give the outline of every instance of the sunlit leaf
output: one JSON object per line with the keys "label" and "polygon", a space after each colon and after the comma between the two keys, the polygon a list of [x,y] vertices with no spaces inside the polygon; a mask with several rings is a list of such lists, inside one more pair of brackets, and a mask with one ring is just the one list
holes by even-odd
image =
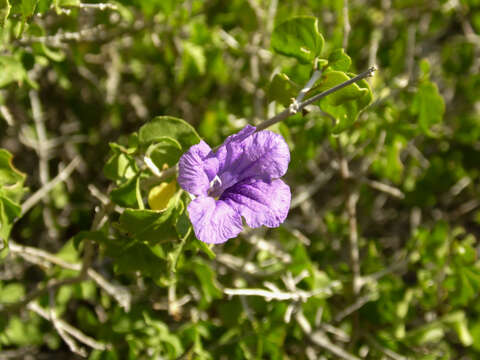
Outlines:
{"label": "sunlit leaf", "polygon": [[272,34],[271,41],[271,46],[277,53],[296,58],[302,62],[311,62],[322,53],[324,42],[323,36],[319,33],[318,26],[318,19],[311,17],[297,17],[286,21],[276,26]]}

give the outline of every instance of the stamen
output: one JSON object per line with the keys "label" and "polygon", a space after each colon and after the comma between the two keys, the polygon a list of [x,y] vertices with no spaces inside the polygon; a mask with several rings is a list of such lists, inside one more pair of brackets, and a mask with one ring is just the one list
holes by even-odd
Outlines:
{"label": "stamen", "polygon": [[218,184],[219,185],[221,186],[222,185],[222,181],[221,180],[218,176],[217,174],[212,180],[210,183],[210,188],[211,188]]}
{"label": "stamen", "polygon": [[220,178],[219,178],[217,174],[212,180],[210,183],[210,187],[208,191],[208,195],[216,199],[217,201],[222,191],[222,182]]}

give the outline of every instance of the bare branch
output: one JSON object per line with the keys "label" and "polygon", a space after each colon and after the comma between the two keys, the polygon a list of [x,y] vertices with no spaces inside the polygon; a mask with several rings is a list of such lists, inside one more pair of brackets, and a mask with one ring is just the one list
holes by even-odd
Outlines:
{"label": "bare branch", "polygon": [[358,200],[360,194],[356,191],[351,191],[348,196],[347,201],[347,211],[349,222],[350,255],[352,269],[353,275],[353,290],[355,295],[359,294],[362,284],[361,285],[360,264],[359,256],[358,233],[357,224],[356,207]]}
{"label": "bare branch", "polygon": [[[296,106],[297,112],[302,110],[305,107],[345,87],[352,84],[372,76],[375,71],[375,67],[372,67],[351,79],[323,92],[313,96],[310,98],[302,102]],[[284,120],[294,114],[291,108],[288,108],[271,118],[263,122],[256,127],[257,131],[263,130],[275,124]]]}
{"label": "bare branch", "polygon": [[405,197],[404,193],[399,189],[392,186],[375,180],[365,179],[364,182],[372,188],[388,194],[392,196],[400,199],[404,199]]}
{"label": "bare branch", "polygon": [[53,179],[45,184],[25,201],[22,205],[22,216],[27,212],[40,201],[56,186],[67,179],[77,167],[80,163],[80,156],[77,156]]}
{"label": "bare branch", "polygon": [[83,348],[78,346],[76,342],[63,328],[60,323],[55,310],[55,302],[54,297],[55,295],[52,289],[49,294],[49,308],[50,320],[60,336],[64,341],[72,352],[82,357],[86,357],[87,355],[86,350]]}
{"label": "bare branch", "polygon": [[4,105],[0,105],[0,113],[3,117],[9,126],[13,126],[14,124],[15,123],[12,115],[8,108]]}
{"label": "bare branch", "polygon": [[341,285],[339,281],[332,281],[329,287],[323,289],[319,289],[312,291],[305,291],[297,289],[295,292],[271,291],[263,289],[248,288],[242,289],[234,289],[228,288],[224,289],[224,293],[230,296],[257,296],[262,297],[266,299],[266,301],[277,300],[283,300],[300,301],[305,302],[309,298],[314,296],[323,295],[331,295],[333,289],[337,288]]}
{"label": "bare branch", "polygon": [[79,6],[82,9],[96,9],[101,11],[109,9],[113,10],[117,10],[118,9],[116,5],[115,4],[105,3],[80,3]]}
{"label": "bare branch", "polygon": [[355,302],[347,307],[336,315],[334,319],[335,322],[341,322],[344,318],[348,316],[362,307],[367,303],[374,300],[376,298],[377,294],[373,293],[368,294],[357,298]]}
{"label": "bare branch", "polygon": [[[76,328],[62,320],[58,318],[57,324],[61,329],[82,343],[96,350],[103,351],[111,349],[111,345],[100,342],[86,335],[82,332]],[[28,305],[28,309],[36,313],[45,319],[51,321],[50,317],[49,312],[44,309],[35,302],[33,302]]]}
{"label": "bare branch", "polygon": [[402,355],[398,354],[392,350],[387,348],[383,346],[372,336],[368,334],[364,334],[365,337],[372,345],[378,349],[389,358],[393,360],[407,360],[408,358]]}
{"label": "bare branch", "polygon": [[[12,253],[22,257],[27,261],[37,264],[41,263],[43,265],[47,262],[69,270],[80,271],[82,267],[82,265],[67,262],[60,258],[50,253],[40,249],[32,247],[20,245],[10,239],[9,248]],[[132,296],[128,289],[120,285],[113,284],[110,282],[97,272],[90,267],[87,272],[88,277],[97,283],[102,289],[116,300],[125,311],[129,311]]]}
{"label": "bare branch", "polygon": [[295,316],[296,321],[300,326],[302,330],[311,342],[316,345],[323,348],[339,358],[346,360],[359,360],[359,358],[349,353],[341,347],[335,344],[333,344],[323,332],[319,330],[313,332],[310,324],[301,311],[299,311]]}

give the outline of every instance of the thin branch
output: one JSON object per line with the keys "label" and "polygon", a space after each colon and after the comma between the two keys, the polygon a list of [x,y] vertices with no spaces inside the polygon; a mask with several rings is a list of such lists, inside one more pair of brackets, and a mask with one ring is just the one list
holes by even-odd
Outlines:
{"label": "thin branch", "polygon": [[367,333],[363,335],[367,340],[369,342],[375,347],[378,349],[389,358],[393,360],[407,360],[408,358],[395,352],[394,351],[383,346],[372,336]]}
{"label": "thin branch", "polygon": [[50,315],[49,319],[60,336],[64,341],[72,352],[82,357],[86,357],[87,355],[86,350],[78,345],[74,339],[64,330],[60,323],[55,310],[55,295],[53,289],[49,293],[49,315]]}
{"label": "thin branch", "polygon": [[[351,79],[321,93],[317,94],[306,100],[297,105],[297,112],[302,110],[305,107],[345,87],[352,84],[360,81],[366,78],[371,77],[376,70],[375,67],[372,67]],[[265,129],[277,123],[282,121],[296,113],[292,113],[291,106],[280,113],[269,119],[260,124],[256,127],[256,131],[260,131]]]}
{"label": "thin branch", "polygon": [[89,42],[101,40],[107,36],[105,30],[105,26],[101,24],[91,28],[83,29],[77,32],[67,32],[59,31],[56,35],[36,36],[30,36],[19,39],[20,44],[26,44],[34,42],[38,42],[46,44],[51,46],[58,47],[62,47],[64,42],[75,41],[87,41]]}
{"label": "thin branch", "polygon": [[331,342],[322,330],[312,331],[310,324],[301,311],[299,311],[295,316],[295,318],[302,330],[311,342],[316,345],[323,348],[339,358],[346,360],[359,360],[359,358],[349,353],[341,347]]}
{"label": "thin branch", "polygon": [[8,108],[4,105],[0,105],[0,113],[3,117],[9,126],[13,126],[14,124],[15,123],[12,115]]}
{"label": "thin branch", "polygon": [[77,283],[84,280],[79,276],[74,277],[60,280],[51,279],[45,286],[37,288],[29,293],[21,300],[17,302],[9,304],[0,304],[0,312],[15,312],[19,310],[30,303],[34,300],[52,290],[56,289],[65,285],[69,285]]}
{"label": "thin branch", "polygon": [[356,208],[359,197],[359,191],[351,188],[350,179],[351,176],[348,163],[343,153],[342,146],[339,139],[337,137],[337,144],[338,150],[340,167],[339,165],[340,174],[345,183],[347,196],[346,197],[346,209],[348,218],[349,226],[350,257],[350,260],[353,277],[352,289],[355,296],[359,294],[362,285],[361,284],[360,266],[359,257],[358,232],[357,223]]}
{"label": "thin branch", "polygon": [[377,295],[378,294],[372,293],[368,294],[357,298],[354,303],[350,305],[336,315],[334,319],[335,322],[341,322],[344,318],[348,316],[362,307],[367,303],[374,300]]}
{"label": "thin branch", "polygon": [[392,186],[375,180],[365,179],[364,178],[364,182],[372,188],[377,190],[388,194],[396,198],[400,199],[404,199],[405,197],[404,193],[399,189]]}
{"label": "thin branch", "polygon": [[39,98],[38,92],[34,90],[30,90],[29,94],[32,110],[32,114],[38,139],[37,144],[37,150],[39,158],[39,173],[40,181],[43,186],[49,181],[48,152],[46,145],[48,141],[44,122],[44,118]]}
{"label": "thin branch", "polygon": [[80,3],[79,6],[82,9],[94,9],[102,11],[105,10],[109,9],[113,10],[117,10],[118,8],[115,4],[105,3]]}
{"label": "thin branch", "polygon": [[[50,179],[49,168],[49,155],[47,134],[44,116],[38,92],[35,90],[30,90],[29,95],[32,111],[32,116],[34,121],[37,138],[36,145],[37,145],[36,150],[39,160],[39,177],[41,186],[45,187],[48,183]],[[44,221],[50,236],[57,237],[58,232],[54,223],[51,209],[48,205],[48,198],[46,198],[47,193],[41,198],[45,205],[42,212]]]}
{"label": "thin branch", "polygon": [[[37,264],[41,261],[43,265],[45,262],[53,264],[69,270],[80,271],[82,267],[82,265],[67,262],[60,258],[46,251],[36,248],[18,244],[11,239],[9,242],[9,250],[13,253],[23,258],[27,261]],[[128,289],[120,285],[112,284],[100,274],[91,268],[89,268],[87,272],[88,277],[98,284],[102,289],[116,300],[125,311],[129,311],[132,296]]]}
{"label": "thin branch", "polygon": [[296,208],[313,195],[324,185],[331,179],[333,175],[333,171],[326,170],[326,171],[320,173],[307,185],[298,188],[298,190],[292,198],[290,209]]}
{"label": "thin branch", "polygon": [[295,103],[301,103],[303,100],[305,96],[312,88],[315,84],[317,80],[321,78],[321,71],[317,70],[315,70],[311,77],[305,86],[300,90],[299,94],[295,100]]}
{"label": "thin branch", "polygon": [[[96,350],[104,351],[111,349],[111,345],[100,342],[85,334],[76,328],[62,320],[58,318],[57,322],[58,326],[64,331],[82,343]],[[49,312],[44,309],[36,302],[33,302],[28,305],[28,309],[34,312],[39,315],[46,320],[51,320]]]}
{"label": "thin branch", "polygon": [[394,263],[387,267],[377,272],[364,276],[361,281],[362,285],[370,282],[377,281],[383,277],[403,268],[404,268],[408,265],[409,261],[408,259],[402,259],[404,260],[400,260],[394,261]]}
{"label": "thin branch", "polygon": [[359,294],[362,284],[361,285],[360,265],[359,254],[358,235],[357,220],[356,211],[356,207],[359,197],[359,193],[356,191],[350,191],[347,200],[347,211],[349,223],[350,256],[353,275],[353,291],[355,295]]}
{"label": "thin branch", "polygon": [[55,186],[64,181],[68,178],[77,167],[80,163],[80,156],[77,156],[53,179],[45,184],[25,201],[22,205],[22,216],[27,212],[47,195]]}
{"label": "thin branch", "polygon": [[266,301],[277,300],[281,300],[300,301],[305,302],[308,298],[319,295],[332,295],[332,290],[341,284],[337,281],[333,281],[329,287],[322,289],[318,289],[314,291],[309,291],[309,292],[298,289],[294,292],[271,291],[263,289],[248,288],[242,289],[234,289],[228,288],[224,289],[224,294],[231,296],[257,296],[262,297],[266,299]]}

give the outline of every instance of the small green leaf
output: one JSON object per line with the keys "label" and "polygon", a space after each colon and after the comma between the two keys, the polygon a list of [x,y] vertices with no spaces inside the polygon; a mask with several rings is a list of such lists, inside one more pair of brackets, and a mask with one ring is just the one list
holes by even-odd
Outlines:
{"label": "small green leaf", "polygon": [[301,87],[289,79],[289,77],[285,74],[281,73],[275,75],[270,84],[267,92],[268,100],[271,101],[276,101],[285,106],[289,106],[294,98],[296,97],[301,89]]}
{"label": "small green leaf", "polygon": [[139,140],[140,144],[146,146],[154,142],[162,140],[162,141],[167,137],[174,139],[181,145],[184,151],[193,145],[197,144],[201,140],[198,134],[192,126],[183,120],[178,118],[167,116],[158,116],[140,128],[139,133]]}
{"label": "small green leaf", "polygon": [[161,170],[166,163],[169,167],[175,165],[178,161],[182,154],[182,147],[178,141],[170,137],[164,137],[158,139],[154,144],[150,145],[146,152],[146,156],[150,157],[155,165]]}
{"label": "small green leaf", "polygon": [[[369,86],[365,79],[342,89],[326,97],[320,101],[320,106],[323,111],[331,115],[335,120],[335,125],[332,130],[332,134],[338,134],[347,129],[356,121],[360,112],[368,106],[372,100],[372,94]],[[330,71],[325,74],[325,78],[318,87],[314,89],[314,93],[329,89],[353,77],[353,74],[336,71]]]}
{"label": "small green leaf", "polygon": [[214,272],[212,268],[206,261],[201,258],[196,258],[188,265],[197,277],[201,287],[203,296],[199,307],[204,307],[206,306],[215,299],[222,297],[222,292],[218,283],[216,276],[216,272]]}
{"label": "small green leaf", "polygon": [[63,13],[62,12],[62,8],[65,7],[79,7],[81,2],[79,1],[81,0],[54,0],[54,4],[57,14]]}
{"label": "small green leaf", "polygon": [[2,287],[0,283],[0,303],[12,303],[21,300],[22,298],[25,294],[25,289],[23,285],[19,283],[11,283]]}
{"label": "small green leaf", "polygon": [[123,274],[133,273],[139,270],[144,276],[148,276],[158,280],[168,273],[164,259],[165,255],[160,245],[150,246],[144,243],[140,242],[124,237],[118,237],[114,239],[104,238],[103,243],[106,254],[114,259],[114,268],[116,273]]}
{"label": "small green leaf", "polygon": [[473,344],[473,339],[471,334],[468,328],[467,319],[464,311],[459,310],[450,313],[444,316],[442,320],[445,324],[452,327],[457,334],[461,343],[465,346],[469,346]]}
{"label": "small green leaf", "polygon": [[43,43],[41,43],[37,45],[39,46],[41,51],[45,56],[51,60],[56,62],[60,62],[64,60],[65,58],[65,54],[62,50],[58,49],[59,50],[53,50]]}
{"label": "small green leaf", "polygon": [[430,131],[431,126],[442,122],[445,111],[445,105],[443,97],[440,94],[436,85],[428,80],[426,80],[421,82],[414,97],[410,108],[412,115],[416,115],[420,129],[427,135],[435,135]]}
{"label": "small green leaf", "polygon": [[129,179],[133,178],[138,173],[138,169],[135,162],[134,158],[129,154],[131,153],[130,149],[127,149],[122,146],[115,143],[109,143],[112,155],[108,160],[103,169],[104,174],[108,179],[116,181],[122,180]]}
{"label": "small green leaf", "polygon": [[146,209],[142,210],[126,209],[121,215],[119,220],[121,229],[125,231],[130,236],[138,240],[153,243],[157,243],[169,239],[174,233],[173,226],[169,220],[175,207],[171,205],[174,200],[172,200],[164,212],[155,211]]}
{"label": "small green leaf", "polygon": [[182,45],[183,46],[182,59],[182,66],[177,74],[177,78],[180,83],[184,81],[188,77],[193,77],[205,74],[206,69],[207,61],[203,47],[188,41],[184,41]]}
{"label": "small green leaf", "polygon": [[2,69],[0,72],[0,88],[5,86],[13,82],[16,82],[20,84],[25,80],[27,75],[25,70],[22,65],[21,61],[11,56],[5,55],[0,55],[0,68]]}
{"label": "small green leaf", "polygon": [[271,42],[273,50],[280,54],[296,58],[300,61],[306,63],[311,62],[320,55],[324,44],[324,40],[318,29],[318,20],[313,17],[297,17],[286,21],[275,27],[272,35]]}
{"label": "small green leaf", "polygon": [[211,249],[209,245],[197,239],[195,239],[194,244],[200,249],[212,260],[216,258],[216,256],[215,252]]}
{"label": "small green leaf", "polygon": [[[339,105],[345,102],[349,101],[365,96],[369,91],[368,89],[362,88],[358,85],[354,83],[350,85],[327,96],[325,99],[326,100],[333,105]],[[349,80],[350,78],[345,72],[339,71],[330,71],[323,74],[322,78],[319,82],[319,86],[314,89],[314,93],[322,92],[342,83]]]}
{"label": "small green leaf", "polygon": [[22,0],[21,7],[22,13],[22,17],[24,21],[28,20],[30,17],[34,15],[36,6],[38,1],[39,0]]}
{"label": "small green leaf", "polygon": [[16,218],[21,215],[21,206],[13,201],[7,197],[2,195],[2,189],[0,189],[0,241],[3,240],[6,246],[10,233],[11,229]]}
{"label": "small green leaf", "polygon": [[341,48],[333,51],[330,55],[328,59],[328,64],[333,70],[344,71],[348,71],[351,65],[351,59],[345,52],[343,48]]}
{"label": "small green leaf", "polygon": [[110,196],[112,200],[117,204],[121,206],[133,208],[137,207],[138,203],[137,198],[137,184],[139,180],[139,176],[137,176],[130,179],[115,189],[111,191]]}
{"label": "small green leaf", "polygon": [[7,150],[0,149],[0,241],[3,241],[3,246],[0,246],[1,249],[6,246],[9,235],[15,219],[21,215],[21,209],[20,202],[27,189],[23,187],[26,176],[15,168],[12,163],[13,156]]}
{"label": "small green leaf", "polygon": [[86,239],[94,241],[98,243],[101,243],[105,241],[106,237],[105,233],[101,231],[82,231],[78,233],[73,237],[73,245],[77,250],[79,246],[82,241]]}

